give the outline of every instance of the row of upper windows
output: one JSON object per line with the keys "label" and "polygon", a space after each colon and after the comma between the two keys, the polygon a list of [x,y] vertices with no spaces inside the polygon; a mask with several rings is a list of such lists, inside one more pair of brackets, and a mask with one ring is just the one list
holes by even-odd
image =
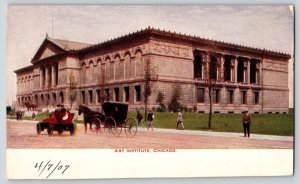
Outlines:
{"label": "row of upper windows", "polygon": [[[227,92],[226,96],[223,96],[223,98],[227,99],[227,104],[234,104],[235,100],[237,100],[234,96],[234,90],[227,90]],[[197,102],[200,103],[204,103],[205,101],[205,89],[203,88],[198,88],[197,91]],[[220,89],[213,89],[212,98],[212,102],[216,104],[219,104],[220,100]],[[243,104],[247,104],[249,103],[248,96],[249,91],[241,91],[240,94],[240,103]],[[255,91],[253,93],[253,103],[254,105],[258,105],[260,101],[259,98],[260,95],[259,92]]]}
{"label": "row of upper windows", "polygon": [[29,76],[21,77],[18,78],[18,82],[24,82],[33,80],[33,77],[31,75],[27,75]]}
{"label": "row of upper windows", "polygon": [[[126,51],[123,57],[118,53],[114,54],[113,57],[112,57],[108,55],[104,57],[100,57],[95,59],[91,59],[83,61],[82,62],[82,66],[86,66],[87,67],[91,65],[98,65],[99,63],[104,64],[102,63],[112,62],[120,60],[120,61],[125,60],[125,61],[128,60],[133,57],[129,51],[127,53]],[[141,49],[137,49],[135,52],[134,58],[135,57],[140,57],[142,56],[142,52]],[[112,58],[114,59],[111,59]]]}

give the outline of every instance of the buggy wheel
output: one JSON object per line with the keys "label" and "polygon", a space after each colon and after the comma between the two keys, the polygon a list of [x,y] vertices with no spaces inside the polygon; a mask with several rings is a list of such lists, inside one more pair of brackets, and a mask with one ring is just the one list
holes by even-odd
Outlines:
{"label": "buggy wheel", "polygon": [[49,125],[47,131],[49,136],[51,136],[53,133],[53,127],[54,129],[53,125]]}
{"label": "buggy wheel", "polygon": [[70,134],[72,137],[74,135],[74,131],[75,127],[74,129],[74,123],[72,123],[69,128]]}
{"label": "buggy wheel", "polygon": [[108,131],[108,133],[113,133],[115,136],[119,136],[122,130],[122,127],[118,127],[115,120],[113,119],[115,118],[110,117],[106,119],[105,124],[105,131]]}
{"label": "buggy wheel", "polygon": [[94,118],[92,121],[91,127],[92,125],[91,130],[93,132],[97,132],[97,134],[100,128],[100,123],[101,123],[99,119],[98,118]]}
{"label": "buggy wheel", "polygon": [[126,136],[130,137],[134,137],[136,135],[137,131],[137,121],[133,118],[128,118],[127,120],[126,118],[125,125],[125,132]]}
{"label": "buggy wheel", "polygon": [[37,135],[40,135],[41,133],[41,128],[42,130],[41,125],[39,122],[36,126]]}

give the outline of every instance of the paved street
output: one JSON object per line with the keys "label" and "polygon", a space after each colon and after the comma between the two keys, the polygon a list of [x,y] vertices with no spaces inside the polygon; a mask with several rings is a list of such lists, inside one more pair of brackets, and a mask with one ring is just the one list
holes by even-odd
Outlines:
{"label": "paved street", "polygon": [[71,137],[69,132],[65,132],[61,135],[58,135],[56,131],[52,136],[48,136],[46,130],[41,135],[37,135],[36,130],[36,122],[23,120],[22,122],[18,122],[15,120],[7,120],[7,148],[154,148],[195,149],[219,149],[230,148],[234,149],[241,148],[254,148],[265,149],[274,148],[278,149],[282,148],[287,149],[293,148],[293,138],[285,136],[278,136],[258,135],[252,134],[250,138],[245,138],[239,133],[225,133],[201,131],[177,130],[156,129],[152,132],[142,128],[138,128],[138,131],[135,137],[131,138],[127,138],[122,130],[120,137],[115,137],[112,135],[92,133],[89,129],[87,134],[84,134],[84,127],[78,124],[76,134]]}

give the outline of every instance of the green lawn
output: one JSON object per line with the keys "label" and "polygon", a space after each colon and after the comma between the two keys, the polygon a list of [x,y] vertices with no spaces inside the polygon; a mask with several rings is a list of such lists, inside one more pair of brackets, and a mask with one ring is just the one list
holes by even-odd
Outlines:
{"label": "green lawn", "polygon": [[[294,132],[294,118],[293,114],[253,114],[252,117],[251,132],[257,134],[280,135],[284,135],[293,136]],[[242,114],[212,114],[212,131],[223,132],[243,132],[243,128],[241,120],[242,118]],[[208,114],[192,113],[184,113],[184,123],[185,129],[194,130],[207,130],[208,118]],[[163,113],[155,112],[154,126],[158,128],[175,129],[176,125],[177,113]],[[135,117],[136,115],[134,112],[130,112],[128,116],[131,117]]]}
{"label": "green lawn", "polygon": [[[294,132],[294,114],[252,114],[251,132],[257,134],[280,135],[293,136]],[[212,114],[212,131],[223,132],[243,132],[243,129],[241,121],[242,118],[242,114]],[[185,129],[192,130],[207,130],[208,114],[194,113],[184,113],[184,121]],[[177,113],[171,113],[165,112],[163,113],[155,112],[154,126],[158,128],[175,129],[176,125]],[[41,121],[47,117],[46,113],[37,114],[36,121]],[[129,112],[127,117],[136,117],[136,112]],[[22,119],[32,120],[32,117],[26,117]],[[75,120],[76,123],[81,123],[83,122]]]}

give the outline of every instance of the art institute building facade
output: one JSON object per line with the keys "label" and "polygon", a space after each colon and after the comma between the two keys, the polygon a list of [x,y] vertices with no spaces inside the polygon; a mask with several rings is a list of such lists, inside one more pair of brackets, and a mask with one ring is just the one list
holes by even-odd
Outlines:
{"label": "art institute building facade", "polygon": [[43,108],[54,106],[58,104],[69,106],[68,94],[69,86],[69,75],[74,74],[77,85],[77,96],[74,107],[84,104],[93,109],[100,109],[101,87],[105,86],[106,100],[128,102],[131,110],[144,108],[145,61],[155,68],[157,77],[154,83],[154,90],[149,99],[150,108],[159,106],[156,101],[158,92],[162,92],[165,96],[164,103],[168,104],[175,88],[181,88],[180,104],[191,108],[196,107],[198,112],[209,112],[208,84],[209,86],[208,74],[212,80],[213,112],[218,113],[239,113],[247,108],[253,113],[288,113],[289,92],[288,83],[288,63],[291,56],[287,54],[217,41],[151,28],[142,30],[101,43],[93,45],[63,40],[54,39],[47,36],[31,61],[31,65],[15,71],[17,78],[17,106],[21,109],[26,101]]}

